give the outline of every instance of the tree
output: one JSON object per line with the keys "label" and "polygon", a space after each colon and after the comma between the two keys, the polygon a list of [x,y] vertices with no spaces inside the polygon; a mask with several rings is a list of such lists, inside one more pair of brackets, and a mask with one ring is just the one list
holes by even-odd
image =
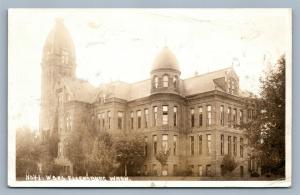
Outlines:
{"label": "tree", "polygon": [[233,156],[227,155],[226,154],[223,158],[222,162],[223,168],[224,173],[231,174],[233,170],[237,167],[237,164]]}
{"label": "tree", "polygon": [[261,88],[260,97],[255,99],[257,109],[255,118],[251,121],[244,125],[248,135],[249,145],[252,151],[253,151],[252,158],[260,159],[261,163],[262,172],[270,172],[284,176],[285,172],[285,63],[285,57],[283,54],[279,59],[274,69],[267,73],[264,78],[261,78]]}
{"label": "tree", "polygon": [[160,151],[156,154],[155,158],[160,162],[162,169],[164,169],[167,163],[168,159],[170,155],[170,150],[166,150],[168,151]]}
{"label": "tree", "polygon": [[113,141],[111,135],[105,132],[104,133],[100,133],[95,139],[92,153],[87,157],[87,168],[90,175],[99,176],[103,176],[108,177],[113,171],[115,167],[115,155],[113,147]]}
{"label": "tree", "polygon": [[[144,142],[142,138],[136,134],[129,134],[131,135],[126,134],[122,134],[116,138],[115,144],[114,148],[115,148],[116,155],[116,159],[124,168],[124,175],[127,176],[128,174],[128,170],[132,171],[132,175],[137,173],[134,171],[138,171],[145,160],[144,147]],[[135,169],[131,170],[131,168]]]}

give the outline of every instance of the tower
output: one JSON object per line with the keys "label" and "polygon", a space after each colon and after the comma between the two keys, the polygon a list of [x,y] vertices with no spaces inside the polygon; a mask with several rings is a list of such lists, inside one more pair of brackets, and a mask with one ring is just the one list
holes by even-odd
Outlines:
{"label": "tower", "polygon": [[75,63],[75,53],[74,44],[69,33],[64,24],[62,19],[56,19],[55,25],[49,34],[44,45],[41,66],[42,73],[41,84],[41,100],[40,123],[40,131],[45,132],[45,131],[51,133],[55,130],[56,110],[58,99],[55,89],[56,84],[64,77],[75,77],[76,64]]}

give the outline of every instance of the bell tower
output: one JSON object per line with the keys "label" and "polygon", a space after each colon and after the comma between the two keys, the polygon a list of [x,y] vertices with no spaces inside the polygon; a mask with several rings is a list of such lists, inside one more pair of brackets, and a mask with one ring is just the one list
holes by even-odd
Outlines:
{"label": "bell tower", "polygon": [[74,44],[71,38],[70,34],[64,24],[63,19],[56,19],[55,24],[53,28],[50,32],[48,36],[44,45],[41,66],[41,99],[40,122],[40,132],[49,131],[51,134],[55,128],[56,106],[57,108],[58,98],[55,89],[56,84],[63,78],[68,77],[74,78],[76,69],[75,56],[75,51]]}

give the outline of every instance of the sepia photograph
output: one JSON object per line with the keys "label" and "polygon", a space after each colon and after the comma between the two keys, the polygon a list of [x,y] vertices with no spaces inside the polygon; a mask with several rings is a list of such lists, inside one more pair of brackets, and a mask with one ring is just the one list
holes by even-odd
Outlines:
{"label": "sepia photograph", "polygon": [[292,92],[292,10],[287,8],[175,9],[103,9],[9,9],[8,16],[8,185],[12,187],[291,187],[292,169],[291,157]]}

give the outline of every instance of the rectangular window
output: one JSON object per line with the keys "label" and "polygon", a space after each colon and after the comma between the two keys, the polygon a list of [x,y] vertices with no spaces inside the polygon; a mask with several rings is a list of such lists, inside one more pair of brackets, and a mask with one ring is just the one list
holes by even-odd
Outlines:
{"label": "rectangular window", "polygon": [[244,148],[243,144],[244,144],[243,138],[240,138],[240,157],[243,157],[243,152]]}
{"label": "rectangular window", "polygon": [[194,127],[195,118],[194,117],[194,109],[193,108],[191,109],[190,110],[191,123],[191,127]]}
{"label": "rectangular window", "polygon": [[220,107],[220,122],[221,126],[224,126],[224,107],[222,104]]}
{"label": "rectangular window", "polygon": [[203,170],[202,165],[198,165],[198,176],[203,176]]}
{"label": "rectangular window", "polygon": [[118,129],[122,129],[123,125],[123,112],[119,111],[118,114]]}
{"label": "rectangular window", "polygon": [[249,109],[248,112],[248,120],[252,120],[253,118],[253,109]]}
{"label": "rectangular window", "polygon": [[237,108],[233,109],[233,124],[235,128],[237,124],[237,109],[235,109]]}
{"label": "rectangular window", "polygon": [[190,136],[190,152],[191,156],[194,156],[194,136]]}
{"label": "rectangular window", "polygon": [[140,128],[141,128],[141,110],[138,110],[137,113],[137,127]]}
{"label": "rectangular window", "polygon": [[162,148],[164,153],[166,154],[169,148],[168,147],[168,135],[166,134],[164,135],[162,135]]}
{"label": "rectangular window", "polygon": [[206,176],[211,176],[211,165],[206,165]]}
{"label": "rectangular window", "polygon": [[228,136],[228,155],[231,155],[231,151],[232,145],[231,140],[231,136]]}
{"label": "rectangular window", "polygon": [[198,142],[199,141],[198,145],[199,143],[198,148],[198,154],[201,155],[202,155],[202,135],[199,135],[198,140],[199,138]]}
{"label": "rectangular window", "polygon": [[144,112],[144,122],[145,128],[148,128],[149,118],[149,114],[148,109],[145,109]]}
{"label": "rectangular window", "polygon": [[157,110],[158,112],[157,107],[156,105],[154,108],[153,106],[153,122],[154,126],[157,126]]}
{"label": "rectangular window", "polygon": [[100,112],[97,116],[98,120],[98,127],[100,131],[101,129],[101,115]]}
{"label": "rectangular window", "polygon": [[228,127],[231,127],[231,109],[229,106],[227,111],[228,121]]}
{"label": "rectangular window", "polygon": [[168,125],[168,106],[166,105],[162,107],[163,109],[163,118],[162,119],[163,125]]}
{"label": "rectangular window", "polygon": [[105,113],[103,113],[101,114],[102,118],[101,116],[102,120],[102,128],[104,131],[105,127]]}
{"label": "rectangular window", "polygon": [[67,113],[66,120],[66,128],[67,130],[71,130],[72,128],[72,118],[70,113]]}
{"label": "rectangular window", "polygon": [[173,122],[174,126],[177,126],[177,113],[178,111],[177,106],[174,106],[173,111]]}
{"label": "rectangular window", "polygon": [[199,108],[199,127],[202,127],[203,125],[203,110],[202,106],[200,107]]}
{"label": "rectangular window", "polygon": [[237,154],[237,137],[233,137],[233,153],[235,157]]}
{"label": "rectangular window", "polygon": [[144,155],[147,156],[148,154],[148,137],[146,137],[148,136],[144,137],[144,145],[145,143],[144,148]]}
{"label": "rectangular window", "polygon": [[157,154],[157,136],[155,135],[153,135],[153,153],[156,154]]}
{"label": "rectangular window", "polygon": [[224,135],[221,135],[221,152],[220,150],[222,156],[223,154],[224,156]]}
{"label": "rectangular window", "polygon": [[209,104],[207,107],[207,122],[206,120],[207,124],[206,122],[207,126],[211,126],[212,120],[212,116],[211,107]]}
{"label": "rectangular window", "polygon": [[179,136],[175,135],[173,137],[173,155],[176,156],[177,154],[177,143],[178,137]]}
{"label": "rectangular window", "polygon": [[110,129],[111,125],[111,112],[109,111],[107,112],[108,122],[108,129]]}
{"label": "rectangular window", "polygon": [[176,176],[179,174],[176,172],[178,172],[178,168],[177,164],[174,164],[173,167],[173,175]]}
{"label": "rectangular window", "polygon": [[205,135],[207,136],[207,154],[210,155],[211,153],[211,135],[209,134]]}
{"label": "rectangular window", "polygon": [[243,124],[243,110],[240,110],[240,113],[239,118],[240,116],[239,120],[239,124]]}
{"label": "rectangular window", "polygon": [[130,116],[130,126],[132,130],[134,127],[134,115],[133,111],[131,111]]}

